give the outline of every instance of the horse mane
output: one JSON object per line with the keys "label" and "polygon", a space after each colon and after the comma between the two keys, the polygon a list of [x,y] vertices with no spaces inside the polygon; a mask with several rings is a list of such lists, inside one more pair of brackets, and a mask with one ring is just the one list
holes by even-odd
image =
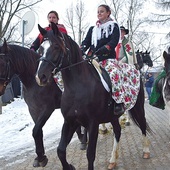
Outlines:
{"label": "horse mane", "polygon": [[48,31],[49,39],[55,42],[55,44],[59,45],[59,46],[66,54],[66,51],[64,50],[69,49],[68,54],[69,52],[69,55],[73,54],[71,55],[75,56],[74,59],[76,58],[76,59],[80,58],[78,59],[83,60],[81,52],[79,47],[77,43],[67,34],[61,33],[59,30],[58,35],[59,36],[55,36],[55,33],[54,35],[53,30],[49,30],[51,31]]}
{"label": "horse mane", "polygon": [[38,64],[39,63],[35,64],[35,63],[40,57],[40,55],[33,51],[27,48],[19,46],[20,45],[8,45],[9,57],[10,60],[13,65],[14,65],[15,69],[21,71],[19,72],[24,72],[24,74],[28,73],[29,74],[35,74]]}
{"label": "horse mane", "polygon": [[138,52],[140,51],[138,49],[136,53],[137,62],[139,66],[139,68],[140,70],[143,66],[143,60],[141,54],[142,56],[142,52]]}

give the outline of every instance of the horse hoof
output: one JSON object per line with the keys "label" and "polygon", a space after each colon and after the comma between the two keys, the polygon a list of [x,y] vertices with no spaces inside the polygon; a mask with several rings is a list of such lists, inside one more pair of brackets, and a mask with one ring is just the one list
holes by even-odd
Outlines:
{"label": "horse hoof", "polygon": [[149,159],[150,157],[150,153],[148,152],[144,152],[143,155],[143,159]]}
{"label": "horse hoof", "polygon": [[115,168],[117,164],[118,163],[109,163],[108,170],[111,170]]}
{"label": "horse hoof", "polygon": [[85,143],[86,144],[82,143],[80,145],[80,150],[86,150],[87,148],[87,144]]}
{"label": "horse hoof", "polygon": [[125,124],[126,126],[130,126],[130,122],[126,122]]}
{"label": "horse hoof", "polygon": [[70,164],[69,163],[70,169],[71,170],[76,170],[74,166]]}
{"label": "horse hoof", "polygon": [[45,167],[46,166],[48,162],[48,159],[45,155],[41,161],[38,160],[38,158],[35,158],[33,165],[33,167]]}
{"label": "horse hoof", "polygon": [[108,129],[102,130],[103,129],[99,129],[99,133],[105,135],[103,134],[107,134],[108,133]]}
{"label": "horse hoof", "polygon": [[40,166],[39,162],[37,158],[36,157],[33,163],[33,167],[40,167]]}

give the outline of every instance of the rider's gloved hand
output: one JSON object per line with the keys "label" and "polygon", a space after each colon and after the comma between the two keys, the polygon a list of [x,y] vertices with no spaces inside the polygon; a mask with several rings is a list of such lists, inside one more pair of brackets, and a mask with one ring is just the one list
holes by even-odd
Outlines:
{"label": "rider's gloved hand", "polygon": [[86,50],[85,51],[85,47],[87,46],[84,45],[80,46],[80,49],[82,53],[82,55],[84,55]]}
{"label": "rider's gloved hand", "polygon": [[107,46],[102,46],[102,47],[98,49],[95,53],[95,55],[98,55],[96,56],[101,55],[108,54],[109,52],[109,48],[108,50]]}

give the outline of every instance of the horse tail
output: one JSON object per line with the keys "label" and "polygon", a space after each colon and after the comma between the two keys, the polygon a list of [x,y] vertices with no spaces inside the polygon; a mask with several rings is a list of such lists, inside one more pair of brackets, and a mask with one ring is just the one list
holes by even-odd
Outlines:
{"label": "horse tail", "polygon": [[145,103],[144,91],[142,79],[140,79],[140,88],[137,100],[135,106],[131,109],[129,110],[129,114],[133,122],[141,129],[142,133],[142,134],[146,135],[146,133],[153,134],[153,132],[146,120],[145,114],[144,101]]}

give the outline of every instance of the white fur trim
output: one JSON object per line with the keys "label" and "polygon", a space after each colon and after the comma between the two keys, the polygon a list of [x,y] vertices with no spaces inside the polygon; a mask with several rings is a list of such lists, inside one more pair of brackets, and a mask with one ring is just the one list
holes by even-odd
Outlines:
{"label": "white fur trim", "polygon": [[[108,36],[112,34],[114,27],[115,22],[113,21],[109,21],[105,23],[98,26],[95,26],[92,31],[92,40],[91,44],[95,46],[96,48],[97,44],[97,40],[99,40],[103,38],[104,38],[104,34],[106,39],[107,37],[108,39]],[[109,26],[111,26],[111,30],[109,30]],[[103,32],[100,31],[104,30],[103,31]]]}

